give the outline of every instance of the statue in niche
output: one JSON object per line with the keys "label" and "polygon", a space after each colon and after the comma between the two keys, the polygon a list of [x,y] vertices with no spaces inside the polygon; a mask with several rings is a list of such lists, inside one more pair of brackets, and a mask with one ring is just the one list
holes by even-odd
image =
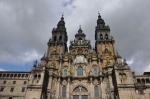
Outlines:
{"label": "statue in niche", "polygon": [[33,66],[36,67],[37,65],[37,59],[36,61],[35,59],[34,64]]}
{"label": "statue in niche", "polygon": [[123,61],[124,66],[125,65],[127,65],[126,60],[125,58]]}

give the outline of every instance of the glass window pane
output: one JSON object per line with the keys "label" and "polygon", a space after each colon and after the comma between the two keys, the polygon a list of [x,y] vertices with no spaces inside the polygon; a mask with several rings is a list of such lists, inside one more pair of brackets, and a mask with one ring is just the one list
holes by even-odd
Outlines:
{"label": "glass window pane", "polygon": [[79,99],[79,96],[78,95],[74,95],[73,98],[74,99]]}
{"label": "glass window pane", "polygon": [[96,70],[95,68],[93,74],[94,72],[94,76],[98,76],[97,72],[97,68]]}
{"label": "glass window pane", "polygon": [[88,99],[88,96],[86,95],[82,95],[82,99]]}
{"label": "glass window pane", "polygon": [[62,91],[62,97],[66,97],[66,86],[63,86]]}
{"label": "glass window pane", "polygon": [[83,87],[81,88],[81,92],[87,92],[87,89]]}
{"label": "glass window pane", "polygon": [[83,69],[80,65],[80,67],[78,67],[78,71],[77,75],[79,76],[83,76]]}
{"label": "glass window pane", "polygon": [[64,70],[64,75],[66,78],[67,74],[67,70]]}
{"label": "glass window pane", "polygon": [[94,89],[95,93],[95,97],[98,97],[99,95],[99,93],[98,86],[95,86]]}
{"label": "glass window pane", "polygon": [[76,87],[73,92],[79,92],[80,91],[79,87]]}

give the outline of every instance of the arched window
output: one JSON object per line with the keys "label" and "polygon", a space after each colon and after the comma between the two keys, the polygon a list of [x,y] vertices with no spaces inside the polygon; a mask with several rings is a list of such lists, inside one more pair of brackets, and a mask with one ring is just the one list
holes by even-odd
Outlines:
{"label": "arched window", "polygon": [[94,69],[93,74],[94,76],[98,76],[97,69]]}
{"label": "arched window", "polygon": [[149,83],[150,81],[147,77],[146,79],[146,83]]}
{"label": "arched window", "polygon": [[81,87],[81,92],[88,92],[86,88],[85,87]]}
{"label": "arched window", "polygon": [[99,91],[98,86],[96,86],[94,87],[95,97],[99,97]]}
{"label": "arched window", "polygon": [[126,78],[126,74],[124,72],[122,76],[124,78]]}
{"label": "arched window", "polygon": [[105,34],[105,39],[108,39],[108,34]]}
{"label": "arched window", "polygon": [[37,74],[35,74],[34,77],[34,79],[37,79]]}
{"label": "arched window", "polygon": [[72,91],[75,92],[80,92],[80,91],[79,87],[77,87]]}
{"label": "arched window", "polygon": [[142,82],[143,83],[145,83],[145,79],[143,77]]}
{"label": "arched window", "polygon": [[103,39],[103,35],[101,33],[100,35],[100,39]]}
{"label": "arched window", "polygon": [[83,68],[80,66],[79,65],[77,72],[78,77],[79,76],[83,76]]}
{"label": "arched window", "polygon": [[62,89],[62,97],[66,97],[66,86],[63,86]]}
{"label": "arched window", "polygon": [[40,73],[38,76],[38,79],[42,78],[41,77]]}
{"label": "arched window", "polygon": [[80,88],[79,86],[77,87],[72,91],[75,92],[88,92],[86,88],[82,86]]}
{"label": "arched window", "polygon": [[81,86],[76,87],[73,91],[76,95],[73,95],[73,99],[88,99],[88,95],[86,95],[84,94],[88,92],[88,91],[85,87]]}
{"label": "arched window", "polygon": [[60,36],[59,39],[60,42],[62,40],[62,36]]}
{"label": "arched window", "polygon": [[67,70],[64,70],[64,75],[66,78],[67,74]]}
{"label": "arched window", "polygon": [[54,36],[54,41],[56,41],[56,36]]}
{"label": "arched window", "polygon": [[81,45],[83,42],[82,38],[79,38],[78,40],[78,44]]}
{"label": "arched window", "polygon": [[141,83],[141,80],[139,79],[137,79],[137,83]]}

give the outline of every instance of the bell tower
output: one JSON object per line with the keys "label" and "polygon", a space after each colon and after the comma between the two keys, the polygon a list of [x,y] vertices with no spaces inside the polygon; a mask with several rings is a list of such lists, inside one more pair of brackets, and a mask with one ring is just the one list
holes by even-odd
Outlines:
{"label": "bell tower", "polygon": [[65,25],[64,18],[62,14],[61,20],[58,22],[57,27],[58,28],[53,28],[52,33],[52,38],[50,38],[47,44],[48,44],[48,48],[47,55],[49,56],[50,53],[54,52],[58,54],[63,54],[68,51],[67,44],[68,38]]}
{"label": "bell tower", "polygon": [[67,51],[68,53],[67,42],[68,38],[65,25],[64,19],[63,14],[60,20],[57,25],[57,27],[52,29],[52,36],[49,40],[47,44],[48,45],[47,54],[47,67],[49,67],[53,64],[55,64],[55,68],[58,69],[59,64],[60,60],[59,62],[60,57],[66,53]]}
{"label": "bell tower", "polygon": [[100,54],[102,58],[102,60],[103,60],[101,65],[103,66],[101,67],[105,67],[107,65],[113,65],[114,63],[114,58],[113,60],[115,53],[115,49],[114,47],[115,41],[111,35],[110,34],[110,29],[108,25],[106,26],[104,21],[101,17],[100,13],[99,13],[97,22],[97,26],[95,28],[95,48],[96,52]]}

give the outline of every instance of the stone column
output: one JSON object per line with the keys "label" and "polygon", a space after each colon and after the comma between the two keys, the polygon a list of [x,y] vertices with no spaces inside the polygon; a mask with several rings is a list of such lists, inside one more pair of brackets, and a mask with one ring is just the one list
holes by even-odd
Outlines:
{"label": "stone column", "polygon": [[102,68],[101,63],[99,58],[98,60],[99,64],[98,62],[99,66],[99,68],[97,68],[101,71],[99,71],[99,75],[102,75]]}
{"label": "stone column", "polygon": [[111,91],[113,90],[111,89],[115,89],[114,88],[112,84],[112,75],[111,77],[112,73],[111,71],[108,71],[108,79],[109,83],[108,81],[109,90],[111,98],[112,99],[114,99]]}
{"label": "stone column", "polygon": [[68,78],[67,89],[67,95],[66,95],[68,99],[70,98],[70,78]]}
{"label": "stone column", "polygon": [[92,82],[92,78],[90,78],[90,98],[93,98],[93,89]]}
{"label": "stone column", "polygon": [[58,69],[59,73],[59,77],[61,75],[61,71],[62,65],[62,59],[60,59],[59,70]]}
{"label": "stone column", "polygon": [[69,60],[69,64],[68,71],[69,69],[68,73],[69,77],[71,73],[70,62],[70,58]]}
{"label": "stone column", "polygon": [[52,84],[52,77],[51,72],[53,71],[49,71],[49,78],[48,89],[49,93],[48,98],[49,99],[51,98],[51,94]]}
{"label": "stone column", "polygon": [[60,78],[59,77],[57,81],[57,85],[56,89],[57,87],[56,92],[56,98],[60,99],[59,98],[60,94]]}
{"label": "stone column", "polygon": [[100,78],[100,82],[99,89],[99,95],[102,99],[102,86],[101,88],[102,82],[102,78]]}
{"label": "stone column", "polygon": [[91,76],[92,65],[91,67],[92,62],[91,64],[91,60],[90,58],[90,64],[89,73]]}

